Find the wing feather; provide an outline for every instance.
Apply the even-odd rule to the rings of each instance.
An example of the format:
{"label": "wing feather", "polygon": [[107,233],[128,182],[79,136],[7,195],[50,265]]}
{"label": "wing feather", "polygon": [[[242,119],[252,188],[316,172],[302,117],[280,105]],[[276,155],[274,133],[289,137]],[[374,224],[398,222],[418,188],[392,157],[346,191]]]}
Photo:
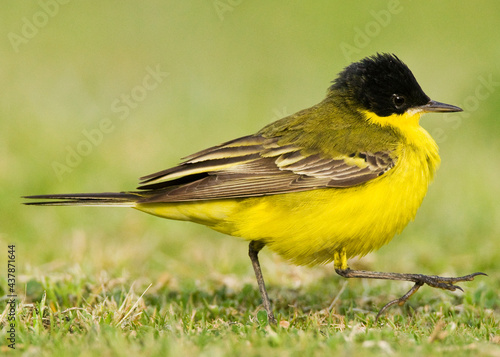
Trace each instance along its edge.
{"label": "wing feather", "polygon": [[279,145],[279,138],[268,138],[258,135],[239,138],[188,156],[180,165],[141,178],[140,190],[148,190],[142,202],[172,202],[260,196],[303,191],[321,188],[348,187],[361,184],[377,177],[389,170],[395,165],[397,159],[392,151],[366,152],[361,150],[355,153],[340,154],[332,159],[321,153],[309,153],[302,148],[291,144]]}

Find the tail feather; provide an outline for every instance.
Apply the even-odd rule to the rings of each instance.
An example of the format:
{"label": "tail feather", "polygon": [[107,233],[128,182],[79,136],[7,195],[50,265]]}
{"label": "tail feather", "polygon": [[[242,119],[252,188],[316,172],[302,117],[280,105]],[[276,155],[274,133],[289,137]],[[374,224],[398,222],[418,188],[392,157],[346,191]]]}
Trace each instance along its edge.
{"label": "tail feather", "polygon": [[42,200],[38,202],[24,202],[25,205],[58,206],[69,206],[73,205],[84,206],[109,206],[134,207],[137,201],[144,197],[138,193],[124,192],[115,193],[111,192],[106,192],[102,193],[92,193],[70,194],[55,194],[43,195],[23,196],[23,198],[29,199]]}

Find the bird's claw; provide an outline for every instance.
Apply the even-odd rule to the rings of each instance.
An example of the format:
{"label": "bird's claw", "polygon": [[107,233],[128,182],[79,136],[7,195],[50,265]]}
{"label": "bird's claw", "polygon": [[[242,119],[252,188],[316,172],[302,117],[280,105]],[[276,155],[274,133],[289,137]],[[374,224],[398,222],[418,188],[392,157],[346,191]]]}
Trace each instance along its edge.
{"label": "bird's claw", "polygon": [[487,276],[487,274],[481,272],[477,272],[466,276],[452,278],[435,276],[428,276],[422,275],[421,278],[416,281],[414,286],[405,294],[401,297],[397,299],[391,301],[382,307],[378,313],[375,320],[377,322],[379,318],[387,309],[396,304],[403,306],[406,301],[422,286],[426,284],[432,287],[452,291],[459,290],[463,292],[463,288],[457,285],[453,285],[453,283],[469,281],[473,281],[475,277],[480,275]]}

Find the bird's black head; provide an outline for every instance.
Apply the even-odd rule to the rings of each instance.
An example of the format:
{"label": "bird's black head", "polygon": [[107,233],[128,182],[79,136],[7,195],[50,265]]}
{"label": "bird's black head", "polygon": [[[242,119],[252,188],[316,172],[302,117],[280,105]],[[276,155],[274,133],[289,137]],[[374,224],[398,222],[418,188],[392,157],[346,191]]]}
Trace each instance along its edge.
{"label": "bird's black head", "polygon": [[358,62],[351,64],[342,71],[330,89],[343,91],[365,109],[383,117],[395,114],[402,114],[410,108],[421,106],[428,104],[430,99],[423,91],[410,70],[399,58],[391,54],[377,54],[377,55],[365,58]]}

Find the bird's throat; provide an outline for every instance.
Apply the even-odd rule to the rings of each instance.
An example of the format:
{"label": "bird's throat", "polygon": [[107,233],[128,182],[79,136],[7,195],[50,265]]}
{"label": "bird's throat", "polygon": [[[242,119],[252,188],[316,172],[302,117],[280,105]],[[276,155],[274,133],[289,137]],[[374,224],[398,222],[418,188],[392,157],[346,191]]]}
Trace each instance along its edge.
{"label": "bird's throat", "polygon": [[391,127],[401,133],[408,143],[420,145],[418,143],[422,140],[422,132],[425,132],[424,136],[426,137],[424,141],[427,141],[427,134],[424,129],[420,126],[419,122],[422,112],[419,110],[412,111],[411,109],[402,114],[392,114],[392,115],[383,117],[369,111],[365,111],[362,113],[369,123],[385,127]]}
{"label": "bird's throat", "polygon": [[364,116],[368,122],[382,126],[388,126],[395,127],[403,131],[407,130],[409,128],[415,128],[419,127],[419,120],[422,112],[418,110],[411,111],[411,109],[406,112],[402,114],[394,114],[387,116],[379,116],[373,112],[367,111],[363,111]]}

